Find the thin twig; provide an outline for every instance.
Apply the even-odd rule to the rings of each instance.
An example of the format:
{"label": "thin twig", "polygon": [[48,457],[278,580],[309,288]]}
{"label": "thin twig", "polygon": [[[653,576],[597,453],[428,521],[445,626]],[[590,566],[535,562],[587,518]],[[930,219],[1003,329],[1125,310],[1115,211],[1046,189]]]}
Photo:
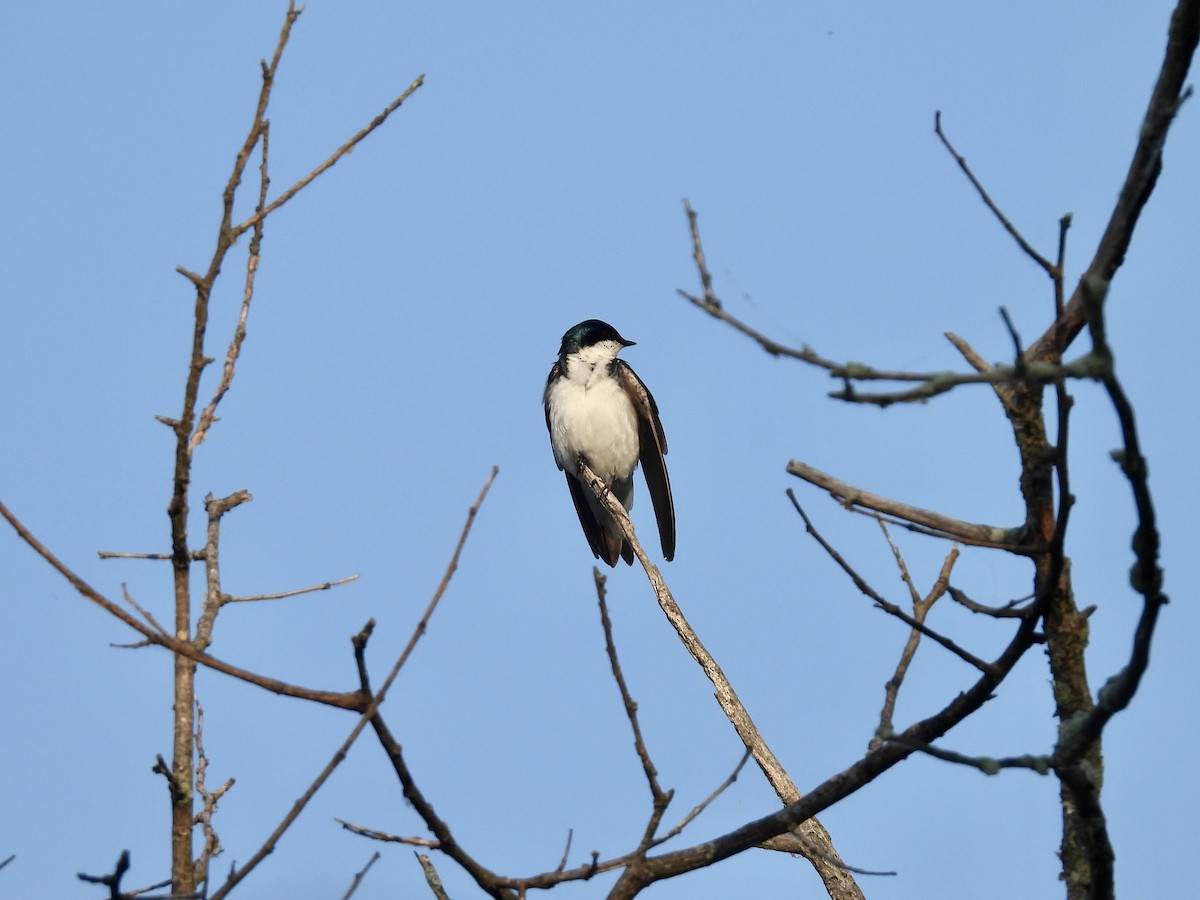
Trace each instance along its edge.
{"label": "thin twig", "polygon": [[401,836],[349,822],[340,818],[334,818],[345,830],[370,839],[390,843],[398,843],[435,849],[439,848],[439,842],[419,837]]}
{"label": "thin twig", "polygon": [[978,602],[970,598],[960,589],[948,584],[947,590],[953,600],[960,605],[972,612],[998,618],[1024,618],[1034,614],[1034,606],[1028,603],[1032,598],[1031,596],[1011,601],[1000,607],[990,606]]}
{"label": "thin twig", "polygon": [[129,591],[126,583],[121,584],[124,600],[138,612],[143,616],[150,625],[162,634],[169,634],[166,630],[147,609],[143,608],[132,596]]}
{"label": "thin twig", "polygon": [[573,829],[568,829],[567,837],[562,857],[555,871],[560,873],[564,871],[569,858],[571,848],[573,840]]}
{"label": "thin twig", "polygon": [[682,202],[687,217],[692,243],[694,259],[697,267],[703,290],[704,304],[709,307],[721,307],[721,302],[714,294],[711,274],[708,269],[702,247],[698,224],[697,215],[686,198]]}
{"label": "thin twig", "polygon": [[965,158],[955,149],[942,129],[940,110],[935,113],[935,133],[947,150],[953,157],[989,209],[1024,252],[1053,278],[1054,266],[1036,251],[1025,239],[994,202],[967,164]]}
{"label": "thin twig", "polygon": [[1027,769],[1046,776],[1052,770],[1052,759],[1046,756],[1028,755],[994,758],[989,757],[969,756],[937,747],[931,744],[916,744],[893,736],[887,739],[904,745],[937,759],[977,769],[987,775],[995,775],[1004,769]]}
{"label": "thin twig", "polygon": [[980,659],[950,639],[903,612],[899,607],[887,600],[873,588],[817,530],[791,489],[788,489],[787,494],[804,523],[807,531],[830,557],[850,578],[858,589],[881,609],[942,646],[971,666],[986,674],[991,674],[995,666]]}
{"label": "thin twig", "polygon": [[204,843],[200,858],[197,862],[198,881],[207,882],[209,869],[213,859],[223,851],[218,834],[213,824],[213,818],[217,811],[217,806],[220,800],[236,783],[232,777],[223,785],[214,792],[207,789],[206,779],[209,762],[203,742],[204,709],[197,699],[196,706],[195,731],[196,766],[195,775],[195,793],[202,800],[201,810],[195,817],[196,824],[201,826],[204,837]]}
{"label": "thin twig", "polygon": [[[134,559],[167,561],[173,558],[170,553],[139,553],[106,551],[98,551],[98,557],[103,560],[108,559]],[[192,561],[200,561],[204,559],[204,550],[195,550],[190,554]]]}
{"label": "thin twig", "polygon": [[369,870],[382,856],[377,850],[367,862],[362,869],[355,874],[349,887],[343,896],[342,900],[349,900],[357,890]]}
{"label": "thin twig", "polygon": [[311,593],[324,591],[356,581],[360,577],[357,573],[343,578],[297,589],[269,594],[265,594],[245,596],[238,596],[223,594],[222,599],[223,604],[284,599]]}
{"label": "thin twig", "polygon": [[662,844],[678,835],[724,792],[734,784],[751,755],[750,749],[746,748],[741,758],[731,773],[713,792],[690,811],[670,830],[654,840],[654,846]]}
{"label": "thin twig", "polygon": [[423,85],[425,76],[421,73],[409,86],[405,91],[394,100],[366,126],[348,140],[328,158],[264,208],[259,210],[245,221],[233,228],[234,235],[239,235],[252,228],[291,199],[310,183],[348,154],[364,139],[377,128],[413,94]]}
{"label": "thin twig", "polygon": [[638,706],[629,692],[619,661],[613,636],[612,625],[606,601],[605,577],[595,565],[593,573],[607,653],[613,675],[622,698],[624,708],[632,729],[635,741],[635,748],[642,765],[655,805],[662,804],[666,795],[658,783],[656,768],[651,760],[643,738],[637,714]]}
{"label": "thin twig", "polygon": [[[959,555],[957,546],[952,547],[943,564],[938,577],[928,594],[923,597],[917,591],[900,550],[892,539],[881,517],[878,522],[891,549],[905,583],[909,588],[913,604],[914,620],[923,626],[933,605],[947,591],[951,571]],[[894,673],[885,686],[885,699],[875,736],[869,744],[870,749],[876,748],[882,736],[893,733],[893,718],[899,691],[919,644],[922,633],[920,628],[912,627]]]}

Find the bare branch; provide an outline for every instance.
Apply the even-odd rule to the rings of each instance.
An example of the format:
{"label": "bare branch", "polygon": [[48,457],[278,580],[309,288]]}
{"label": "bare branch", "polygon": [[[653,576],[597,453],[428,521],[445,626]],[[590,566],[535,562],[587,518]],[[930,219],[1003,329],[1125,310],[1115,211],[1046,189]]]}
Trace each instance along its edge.
{"label": "bare branch", "polygon": [[156,631],[101,594],[63,563],[22,524],[4,504],[0,501],[0,516],[6,519],[22,539],[65,578],[82,596],[96,604],[140,634],[150,643],[163,647],[188,660],[263,688],[276,694],[295,697],[349,710],[360,710],[368,700],[359,692],[336,692],[304,688],[242,669],[198,650],[189,641]]}
{"label": "bare branch", "polygon": [[357,573],[337,580],[324,582],[320,584],[293,590],[275,593],[246,596],[238,596],[222,594],[222,604],[275,600],[294,597],[310,593],[325,591],[356,581],[359,577]]}
{"label": "bare branch", "polygon": [[947,150],[953,157],[989,209],[1024,252],[1053,278],[1055,270],[1054,266],[1034,249],[1016,229],[991,198],[968,166],[963,156],[957,152],[943,131],[941,123],[941,111],[936,111],[935,116],[935,133]]}
{"label": "bare branch", "polygon": [[559,873],[564,871],[569,858],[573,837],[573,829],[568,829],[567,838],[563,853],[558,866],[555,871]]}
{"label": "bare branch", "polygon": [[708,307],[721,307],[721,302],[713,293],[712,278],[708,270],[702,247],[696,212],[692,208],[689,202],[685,197],[683,204],[689,225],[693,249],[693,257],[696,263],[703,290],[704,299],[703,304]]}
{"label": "bare branch", "polygon": [[[103,560],[108,559],[134,559],[167,561],[173,558],[170,553],[142,553],[103,551],[98,551],[98,557]],[[202,561],[204,557],[204,550],[191,551],[190,557],[194,561]]]}
{"label": "bare branch", "polygon": [[[260,261],[263,228],[261,219],[255,226],[248,254],[242,303],[237,324],[227,352],[220,380],[211,400],[202,412],[189,443],[189,452],[193,453],[204,439],[216,418],[216,409],[232,384],[236,365],[246,334],[246,325],[254,290],[255,279]],[[259,129],[261,147],[260,190],[256,210],[262,211],[268,185],[269,121],[262,119]]]}
{"label": "bare branch", "polygon": [[200,812],[196,815],[195,822],[201,827],[204,838],[204,845],[200,856],[195,865],[197,883],[207,882],[210,864],[223,850],[213,822],[218,802],[236,783],[234,778],[229,778],[226,783],[215,791],[208,790],[206,780],[209,761],[203,743],[204,709],[197,700],[196,707],[196,722],[195,739],[196,759],[195,790],[202,803]]}
{"label": "bare branch", "polygon": [[131,595],[126,584],[122,583],[122,587],[123,597],[126,603],[133,607],[139,613],[140,613],[150,626],[157,630],[161,634],[169,634],[166,630],[155,618],[150,612],[138,604],[136,600]]}
{"label": "bare branch", "polygon": [[1128,172],[1118,194],[1118,199],[1091,261],[1058,320],[1025,352],[1030,360],[1043,359],[1050,347],[1066,349],[1087,322],[1084,293],[1084,282],[1095,277],[1108,283],[1122,264],[1140,215],[1154,189],[1163,164],[1163,153],[1170,127],[1180,107],[1190,97],[1191,89],[1183,86],[1200,37],[1200,0],[1179,0],[1171,16],[1166,53],[1143,120],[1138,131],[1138,140]]}
{"label": "bare branch", "polygon": [[370,839],[384,842],[405,844],[435,849],[439,848],[439,842],[419,837],[400,836],[346,821],[339,818],[334,819],[346,830]]}
{"label": "bare branch", "polygon": [[[914,620],[922,627],[932,606],[947,590],[951,571],[959,555],[957,546],[953,547],[944,562],[938,578],[929,593],[923,599],[917,591],[899,549],[892,539],[883,520],[879,519],[879,524],[892,550],[903,579],[910,591],[913,602]],[[898,694],[918,646],[922,632],[921,628],[913,626],[893,675],[885,685],[885,700],[880,716],[880,722],[875,735],[869,746],[873,749],[883,736],[894,732],[893,717]]]}
{"label": "bare branch", "polygon": [[788,472],[822,489],[848,508],[861,507],[901,520],[898,524],[927,535],[949,539],[976,546],[993,547],[1024,555],[1031,551],[1018,545],[1020,529],[999,527],[965,522],[928,510],[913,506],[865,491],[798,460],[791,460],[786,467]]}
{"label": "bare branch", "polygon": [[961,590],[948,584],[947,590],[953,600],[972,612],[978,613],[998,618],[1024,618],[1034,614],[1035,610],[1031,604],[1019,605],[1031,600],[1032,596],[1010,601],[1004,605],[999,607],[990,606],[974,601]]}
{"label": "bare branch", "polygon": [[[1130,703],[1149,664],[1150,650],[1159,612],[1169,601],[1163,590],[1163,572],[1159,563],[1160,542],[1155,509],[1149,487],[1149,466],[1142,453],[1132,405],[1114,373],[1102,381],[1116,413],[1122,436],[1123,447],[1113,455],[1130,485],[1136,510],[1137,522],[1132,540],[1134,559],[1130,572],[1130,585],[1143,597],[1143,608],[1136,627],[1128,663],[1101,687],[1095,707],[1063,723],[1055,755],[1057,764],[1064,766],[1074,764],[1098,738],[1107,722]],[[1091,332],[1096,352],[1111,356],[1103,328],[1102,306],[1107,286],[1089,282],[1087,293],[1091,319]]]}
{"label": "bare branch", "polygon": [[[232,873],[220,888],[212,895],[211,900],[222,900],[273,851],[279,840],[347,755],[348,751],[368,724],[381,722],[378,712],[389,690],[426,627],[428,621],[445,591],[454,572],[475,518],[498,472],[498,468],[493,467],[477,499],[470,509],[458,542],[445,575],[409,643],[399,657],[381,687],[371,696],[365,680],[365,667],[360,669],[364,681],[359,692],[370,698],[354,727],[330,760],[258,850],[242,868]],[[356,656],[362,654],[366,630],[353,639]]]}
{"label": "bare branch", "polygon": [[985,662],[961,647],[957,643],[924,625],[921,621],[906,614],[899,607],[887,600],[865,581],[831,544],[818,532],[791,489],[786,492],[803,521],[807,531],[826,552],[835,563],[848,575],[859,590],[876,604],[880,609],[904,622],[917,631],[933,640],[967,663],[985,674],[991,674],[994,670],[994,665]]}
{"label": "bare branch", "polygon": [[[597,475],[581,459],[579,471],[589,488],[619,524],[646,572],[661,608],[687,650],[713,684],[717,701],[782,802],[788,804],[798,801],[802,795],[762,736],[719,665],[703,644],[684,616],[657,567],[650,562],[638,540],[628,514]],[[829,859],[840,860],[826,830],[814,818],[801,824],[801,832],[825,855],[808,857],[833,897],[862,897],[861,891],[845,871],[830,863]]]}
{"label": "bare branch", "polygon": [[998,758],[969,756],[937,747],[931,744],[909,744],[898,738],[889,736],[888,740],[896,741],[937,759],[977,769],[987,775],[995,775],[1005,769],[1027,769],[1044,776],[1049,774],[1052,768],[1052,759],[1046,756],[1028,755]]}
{"label": "bare branch", "polygon": [[635,741],[635,747],[648,783],[656,810],[661,806],[663,810],[670,801],[670,792],[664,792],[658,782],[656,769],[651,760],[642,735],[637,713],[638,707],[628,689],[618,658],[606,601],[605,577],[595,565],[593,572],[606,647],[611,669],[621,695],[624,708],[632,729]]}
{"label": "bare branch", "polygon": [[678,835],[726,790],[734,784],[751,755],[751,750],[747,747],[741,758],[729,776],[707,797],[684,816],[677,825],[661,836],[655,839],[654,844],[659,845]]}
{"label": "bare branch", "polygon": [[261,223],[264,219],[287,202],[309,184],[351,151],[364,139],[377,128],[413,94],[423,85],[425,76],[421,73],[403,93],[394,100],[366,126],[348,140],[327,159],[264,208],[259,210],[250,218],[233,228],[233,234],[239,235]]}
{"label": "bare branch", "polygon": [[361,870],[356,873],[352,880],[351,884],[346,892],[343,896],[342,900],[349,900],[357,890],[369,870],[382,856],[377,850],[371,857]]}

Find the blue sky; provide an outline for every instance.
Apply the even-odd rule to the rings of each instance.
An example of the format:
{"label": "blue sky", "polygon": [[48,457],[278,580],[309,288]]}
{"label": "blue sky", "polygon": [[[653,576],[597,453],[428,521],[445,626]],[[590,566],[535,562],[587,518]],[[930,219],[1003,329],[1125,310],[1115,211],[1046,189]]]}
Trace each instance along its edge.
{"label": "blue sky", "polygon": [[[248,336],[236,381],[196,462],[194,501],[247,488],[255,498],[225,520],[222,558],[226,589],[239,595],[285,590],[359,573],[339,591],[223,611],[213,652],[239,665],[316,687],[354,687],[349,636],[376,617],[370,657],[381,679],[439,582],[467,510],[494,464],[501,468],[448,595],[384,709],[421,785],[464,844],[493,869],[520,875],[554,868],[574,828],[573,861],[625,851],[641,832],[650,803],[603,651],[587,547],[550,451],[538,400],[563,330],[599,316],[639,343],[625,353],[662,407],[679,524],[678,558],[663,569],[676,596],[802,791],[851,763],[865,750],[906,632],[861,597],[806,536],[783,491],[793,486],[825,535],[894,602],[907,597],[879,531],[785,474],[796,457],[865,488],[966,519],[1012,525],[1020,514],[1016,457],[1001,411],[985,388],[963,389],[926,406],[881,411],[839,405],[822,373],[767,356],[675,295],[697,286],[681,199],[697,208],[717,291],[733,314],[775,337],[837,358],[912,369],[962,368],[943,331],[959,333],[991,360],[1010,356],[1000,305],[1029,341],[1048,323],[1050,284],[993,221],[933,135],[933,111],[1008,215],[1043,254],[1053,255],[1060,215],[1074,213],[1067,258],[1071,284],[1092,253],[1126,169],[1162,54],[1171,4],[927,4],[895,10],[840,3],[536,5],[312,2],[295,29],[271,107],[272,182],[279,191],[312,168],[423,72],[428,82],[385,127],[269,221]],[[165,551],[172,443],[156,416],[180,409],[193,294],[174,266],[202,267],[212,253],[222,188],[253,112],[260,60],[275,47],[283,3],[9,4],[0,29],[3,302],[0,317],[0,497],[66,562],[112,598],[122,586],[166,620],[171,580],[165,563],[98,561],[96,550]],[[7,738],[0,790],[0,885],[5,896],[96,897],[73,873],[108,871],[123,847],[134,855],[127,887],[166,877],[167,791],[149,767],[170,749],[170,657],[109,647],[132,638],[8,533],[0,536],[0,715]],[[1183,898],[1194,837],[1196,725],[1190,710],[1197,614],[1181,587],[1200,578],[1193,546],[1196,426],[1185,382],[1197,327],[1200,119],[1189,103],[1172,131],[1162,177],[1110,295],[1110,334],[1151,465],[1171,597],[1141,694],[1108,730],[1105,796],[1121,894]],[[1057,897],[1057,782],[1019,771],[995,778],[914,757],[821,817],[847,862],[900,874],[862,882],[871,898]],[[201,672],[212,780],[238,779],[217,817],[227,866],[248,859],[341,742],[354,720]],[[618,645],[651,751],[679,818],[733,770],[741,746],[656,606],[642,573],[622,567],[608,581]],[[1095,605],[1089,671],[1096,686],[1124,664],[1139,603],[1127,583],[1132,502],[1108,452],[1118,442],[1114,416],[1095,386],[1075,387],[1073,573],[1080,605]],[[334,816],[398,834],[424,834],[376,746],[365,738],[239,897],[338,897],[377,847],[338,828]],[[948,748],[995,755],[1048,751],[1055,734],[1045,660],[1031,653],[985,710],[946,738]],[[820,884],[804,861],[757,851],[653,890],[658,897],[816,896]],[[923,646],[899,700],[898,725],[939,709],[972,675],[954,657]],[[1007,557],[964,551],[953,581],[979,600],[1000,602],[1029,592],[1030,571]],[[773,810],[774,794],[749,770],[681,839],[693,843]],[[421,871],[407,848],[385,846],[356,899],[423,895]],[[1005,636],[942,600],[930,622],[986,656]],[[222,354],[241,294],[235,255],[214,298],[211,349]],[[898,534],[915,579],[930,586],[947,547]],[[440,860],[451,896],[473,896],[468,880]],[[557,891],[568,898],[600,895],[596,882]],[[644,491],[633,520],[654,533]]]}

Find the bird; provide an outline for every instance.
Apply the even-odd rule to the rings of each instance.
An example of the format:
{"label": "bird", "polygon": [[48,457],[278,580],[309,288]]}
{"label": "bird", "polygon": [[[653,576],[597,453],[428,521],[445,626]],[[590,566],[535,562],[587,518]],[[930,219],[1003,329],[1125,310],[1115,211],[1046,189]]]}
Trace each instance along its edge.
{"label": "bird", "polygon": [[667,444],[655,399],[638,376],[617,354],[636,343],[622,337],[613,326],[599,319],[586,319],[567,330],[562,338],[557,360],[550,370],[543,396],[546,423],[556,464],[565,476],[583,531],[594,556],[614,568],[619,558],[632,565],[635,552],[616,521],[583,480],[578,467],[581,460],[600,478],[627,512],[633,505],[633,472],[640,462],[656,516],[663,556],[668,562],[674,558],[676,541],[674,506],[665,460]]}

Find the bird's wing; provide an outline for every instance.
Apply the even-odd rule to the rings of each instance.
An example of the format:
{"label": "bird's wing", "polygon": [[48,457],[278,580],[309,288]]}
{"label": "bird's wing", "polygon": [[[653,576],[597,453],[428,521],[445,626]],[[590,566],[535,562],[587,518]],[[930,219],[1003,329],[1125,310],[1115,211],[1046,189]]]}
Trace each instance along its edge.
{"label": "bird's wing", "polygon": [[669,562],[674,558],[676,541],[675,518],[670,482],[664,459],[668,447],[654,398],[630,366],[621,360],[616,360],[615,370],[622,386],[630,398],[638,418],[639,436],[639,458],[655,512],[664,558]]}
{"label": "bird's wing", "polygon": [[631,546],[626,553],[624,546],[626,543],[621,535],[614,536],[601,527],[593,507],[595,500],[590,494],[590,488],[582,483],[579,479],[568,472],[565,477],[583,530],[595,557],[603,560],[611,567],[615,567],[618,558],[626,556],[626,563],[632,563],[633,556]]}
{"label": "bird's wing", "polygon": [[[553,436],[550,415],[550,404],[549,399],[551,387],[557,378],[561,377],[562,373],[562,368],[559,362],[555,361],[551,369],[546,384],[543,395],[543,403],[547,430],[550,435],[553,447]],[[557,456],[555,456],[556,463],[558,465]],[[560,471],[563,467],[559,464]]]}

